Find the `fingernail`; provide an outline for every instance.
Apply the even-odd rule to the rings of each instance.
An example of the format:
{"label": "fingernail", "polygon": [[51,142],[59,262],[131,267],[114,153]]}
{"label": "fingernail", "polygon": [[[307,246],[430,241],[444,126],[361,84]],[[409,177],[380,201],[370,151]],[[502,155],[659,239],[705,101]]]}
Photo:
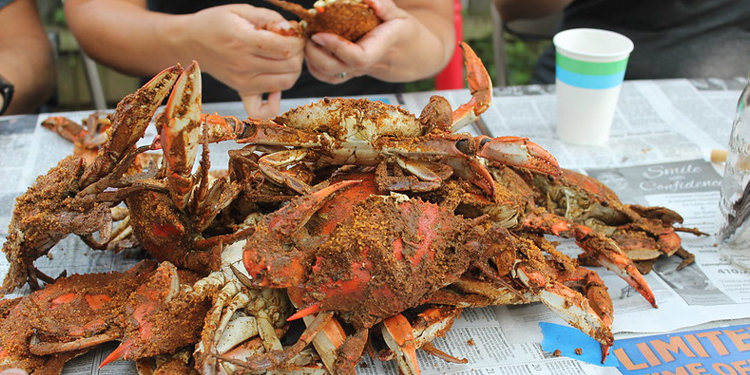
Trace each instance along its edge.
{"label": "fingernail", "polygon": [[311,40],[317,44],[318,44],[324,47],[326,46],[324,38],[319,37],[317,34],[315,34],[311,36]]}

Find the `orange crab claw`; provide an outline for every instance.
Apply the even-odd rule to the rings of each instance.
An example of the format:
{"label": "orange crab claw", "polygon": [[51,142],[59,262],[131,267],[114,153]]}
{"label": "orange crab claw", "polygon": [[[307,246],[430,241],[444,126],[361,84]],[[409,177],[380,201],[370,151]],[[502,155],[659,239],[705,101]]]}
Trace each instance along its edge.
{"label": "orange crab claw", "polygon": [[408,369],[408,373],[417,375],[421,373],[416,354],[416,347],[414,342],[413,329],[408,320],[402,314],[398,314],[383,321],[382,335],[386,343],[396,354],[396,359],[401,369]]}
{"label": "orange crab claw", "polygon": [[646,280],[630,258],[623,252],[613,240],[583,225],[578,224],[560,216],[554,215],[548,212],[540,212],[527,216],[522,225],[527,228],[531,228],[556,235],[572,236],[584,252],[578,259],[590,259],[596,264],[603,266],[620,277],[643,296],[653,307],[657,307],[655,297]]}
{"label": "orange crab claw", "polygon": [[198,148],[197,146],[200,140],[201,84],[200,70],[195,60],[182,73],[174,85],[172,92],[168,99],[165,111],[168,122],[161,127],[160,136],[168,173],[167,180],[170,186],[169,192],[177,206],[182,210],[186,206],[193,187],[191,177],[192,171]]}
{"label": "orange crab claw", "polygon": [[486,159],[507,165],[520,167],[547,174],[557,176],[561,174],[561,170],[557,161],[552,154],[537,144],[524,137],[507,136],[503,137],[493,138],[481,136],[481,145],[477,155]]}
{"label": "orange crab claw", "polygon": [[543,303],[560,317],[570,324],[598,341],[604,346],[612,347],[614,339],[610,326],[611,322],[607,319],[602,319],[586,298],[579,293],[564,284],[547,279],[543,274],[519,267],[515,272],[519,280],[528,285],[539,288],[538,296]]}
{"label": "orange crab claw", "polygon": [[287,318],[287,321],[291,321],[299,319],[316,313],[320,310],[321,304],[322,303],[316,303],[312,305],[305,308],[301,309],[294,314]]}
{"label": "orange crab claw", "polygon": [[100,363],[99,368],[101,368],[106,365],[122,358],[125,358],[127,354],[132,348],[134,342],[123,342],[113,351]]}
{"label": "orange crab claw", "polygon": [[594,259],[596,263],[601,265],[616,274],[642,295],[655,309],[657,306],[655,297],[644,277],[630,258],[617,248],[611,246],[596,244],[603,242],[610,245],[617,245],[615,243],[604,236],[600,234],[597,236],[588,236],[584,239],[575,241],[586,251],[585,257]]}
{"label": "orange crab claw", "polygon": [[472,95],[470,101],[460,106],[453,113],[453,122],[450,128],[451,133],[473,122],[478,118],[480,114],[485,112],[491,103],[492,95],[492,85],[490,77],[483,63],[467,43],[462,42],[458,45],[462,48],[464,56],[464,64],[466,68],[466,79],[469,88]]}

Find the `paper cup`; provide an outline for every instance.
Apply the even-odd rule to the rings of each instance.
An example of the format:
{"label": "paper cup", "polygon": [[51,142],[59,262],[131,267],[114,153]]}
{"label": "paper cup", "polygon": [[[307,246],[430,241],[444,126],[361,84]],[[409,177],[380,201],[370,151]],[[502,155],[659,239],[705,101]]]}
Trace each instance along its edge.
{"label": "paper cup", "polygon": [[562,31],[555,35],[553,41],[556,51],[557,131],[560,138],[565,142],[581,145],[601,145],[608,139],[629,55],[634,46],[630,39],[618,33],[601,29],[580,28]]}

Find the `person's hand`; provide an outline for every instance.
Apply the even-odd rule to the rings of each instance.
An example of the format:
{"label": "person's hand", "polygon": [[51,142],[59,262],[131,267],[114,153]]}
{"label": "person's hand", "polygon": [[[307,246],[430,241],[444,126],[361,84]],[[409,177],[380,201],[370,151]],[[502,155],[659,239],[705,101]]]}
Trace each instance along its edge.
{"label": "person's hand", "polygon": [[255,118],[266,118],[275,115],[278,110],[276,103],[278,94],[272,94],[267,103],[260,100],[262,93],[275,93],[292,87],[300,75],[304,56],[304,40],[296,36],[286,36],[264,28],[282,29],[290,27],[290,23],[279,14],[271,10],[242,4],[234,4],[208,8],[188,16],[188,24],[193,26],[190,31],[180,36],[185,49],[201,63],[201,69],[237,91],[242,98],[249,115]]}
{"label": "person's hand", "polygon": [[241,97],[241,100],[245,109],[249,116],[254,119],[269,119],[275,117],[278,113],[280,109],[281,92],[278,91],[267,94],[269,95],[265,101],[262,94],[246,95]]}
{"label": "person's hand", "polygon": [[29,374],[25,371],[21,369],[8,369],[0,371],[0,375],[27,375]]}
{"label": "person's hand", "polygon": [[333,84],[338,84],[354,77],[369,74],[372,67],[382,60],[391,47],[397,43],[402,38],[408,38],[409,24],[418,22],[405,11],[395,5],[392,0],[371,0],[365,2],[372,7],[376,14],[384,22],[367,34],[356,43],[344,39],[334,34],[326,33],[317,33],[311,37],[312,43],[308,43],[305,48],[306,62],[310,73],[319,80]]}
{"label": "person's hand", "polygon": [[407,45],[404,41],[412,37],[418,27],[418,21],[407,12],[399,7],[391,0],[364,0],[372,7],[376,14],[384,22],[367,34],[356,43],[351,42],[333,34],[327,33],[317,33],[311,37],[312,43],[308,43],[305,49],[306,61],[308,68],[313,76],[322,81],[334,84],[339,84],[357,76],[366,75],[378,76],[373,73],[379,69],[388,70],[382,66],[384,58],[396,44]]}

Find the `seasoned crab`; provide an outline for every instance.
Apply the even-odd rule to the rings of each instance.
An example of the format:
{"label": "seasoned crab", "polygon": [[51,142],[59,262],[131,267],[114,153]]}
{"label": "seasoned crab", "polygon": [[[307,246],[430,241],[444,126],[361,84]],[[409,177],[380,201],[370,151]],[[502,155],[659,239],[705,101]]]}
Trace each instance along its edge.
{"label": "seasoned crab", "polygon": [[654,261],[659,257],[677,255],[684,259],[677,269],[685,268],[694,261],[694,256],[681,247],[681,239],[676,232],[686,232],[698,235],[707,235],[697,229],[674,226],[683,222],[683,218],[677,213],[665,207],[647,207],[622,203],[616,193],[598,180],[564,168],[560,177],[553,178],[519,170],[518,173],[536,190],[535,197],[536,203],[550,212],[587,226],[614,240],[643,273],[649,272]]}
{"label": "seasoned crab", "polygon": [[372,8],[360,0],[339,0],[317,1],[312,9],[305,9],[299,4],[281,0],[266,0],[266,1],[294,14],[302,20],[301,27],[305,37],[321,32],[334,33],[354,43],[382,22],[375,14]]}
{"label": "seasoned crab", "polygon": [[[204,274],[218,268],[218,243],[230,243],[243,234],[224,234],[204,239],[203,232],[211,223],[215,215],[230,203],[241,189],[224,177],[210,182],[208,175],[209,164],[207,150],[202,157],[203,168],[192,174],[199,143],[219,141],[228,130],[214,126],[209,130],[201,127],[200,76],[196,63],[184,70],[178,65],[164,70],[136,92],[123,99],[112,116],[107,138],[92,161],[86,163],[81,155],[73,155],[64,159],[46,174],[38,178],[35,184],[16,200],[8,238],[2,247],[11,265],[2,287],[2,292],[9,292],[28,281],[34,289],[39,287],[37,277],[49,283],[52,279],[36,270],[33,261],[45,254],[58,242],[70,234],[80,235],[93,248],[107,248],[106,243],[112,233],[113,209],[124,200],[129,209],[128,225],[141,246],[158,260],[168,260],[180,267],[186,267]],[[136,142],[142,138],[157,109],[171,91],[165,115],[160,117],[160,134],[154,144],[135,148]],[[163,148],[163,169],[152,166],[142,173],[140,164],[134,168],[137,158],[147,150]]]}
{"label": "seasoned crab", "polygon": [[386,191],[427,191],[436,189],[444,179],[453,174],[469,179],[492,196],[494,185],[483,161],[488,160],[532,169],[541,173],[556,175],[559,171],[557,160],[545,150],[526,138],[512,137],[491,138],[453,132],[472,122],[489,107],[491,96],[491,83],[488,73],[479,59],[467,44],[462,43],[467,71],[467,78],[472,94],[470,101],[453,111],[445,98],[433,96],[418,118],[399,107],[362,99],[326,99],[314,104],[293,109],[271,121],[242,121],[232,117],[206,116],[205,121],[237,130],[237,142],[268,147],[277,147],[278,151],[263,156],[258,160],[259,167],[268,178],[301,194],[314,191],[308,184],[285,172],[288,166],[303,163],[310,163],[314,170],[327,166],[358,165],[378,165],[378,184]]}
{"label": "seasoned crab", "polygon": [[[381,324],[395,347],[407,341],[401,334],[411,334],[413,330],[399,315],[407,310],[420,307],[439,291],[457,281],[470,270],[477,272],[477,276],[503,282],[507,276],[518,287],[555,306],[555,310],[609,347],[613,341],[609,329],[611,308],[597,300],[604,312],[601,317],[580,294],[550,278],[543,255],[527,242],[521,241],[505,229],[490,222],[486,216],[470,219],[453,214],[454,207],[443,206],[398,194],[380,195],[373,173],[348,175],[344,179],[314,193],[300,197],[261,221],[246,246],[243,261],[251,279],[247,281],[251,287],[286,288],[294,301],[298,301],[300,308],[290,320],[317,314],[299,341],[284,350],[251,357],[244,361],[219,357],[251,371],[282,367],[334,319],[353,329],[353,334],[340,341],[332,373],[351,373],[366,344],[370,330]],[[401,368],[418,366],[402,357]],[[495,258],[516,260],[502,263]],[[406,352],[415,350],[405,345]]]}
{"label": "seasoned crab", "polygon": [[469,217],[487,215],[496,223],[517,233],[532,233],[574,238],[583,252],[579,257],[587,265],[603,266],[622,278],[645,298],[652,306],[656,307],[655,297],[647,283],[631,259],[623,252],[615,241],[602,233],[570,219],[550,212],[534,203],[535,191],[519,174],[516,169],[500,165],[488,167],[496,184],[494,199],[489,199],[471,185],[459,179],[453,179],[444,184],[443,188],[431,195],[431,199],[438,201],[447,199],[457,201],[459,212]]}
{"label": "seasoned crab", "polygon": [[[219,269],[221,244],[229,244],[246,235],[246,231],[213,235],[205,233],[221,210],[227,207],[240,192],[241,187],[224,176],[213,178],[209,176],[210,163],[205,143],[225,140],[220,130],[203,128],[201,120],[201,91],[200,70],[195,62],[184,70],[175,83],[166,106],[164,115],[159,117],[159,136],[153,147],[163,149],[164,161],[162,168],[152,174],[140,176],[126,187],[111,193],[109,199],[124,201],[130,212],[130,224],[140,245],[159,261],[168,260],[176,265],[205,274]],[[199,169],[193,173],[196,156],[201,142],[204,146]]]}
{"label": "seasoned crab", "polygon": [[106,188],[116,185],[132,164],[136,156],[148,147],[136,149],[135,144],[143,135],[153,114],[166,96],[181,70],[174,67],[163,71],[136,92],[125,97],[118,105],[118,109],[111,119],[112,124],[107,141],[98,151],[98,156],[90,163],[85,163],[83,157],[72,155],[62,160],[46,174],[38,177],[35,183],[21,196],[17,198],[3,250],[10,264],[10,268],[3,282],[0,292],[8,293],[28,282],[34,288],[39,288],[38,279],[48,282],[53,281],[34,267],[33,261],[44,255],[57,243],[70,234],[75,234],[96,242],[91,235],[98,232],[100,239],[108,239],[111,229],[112,218],[111,210],[118,202],[99,199]]}
{"label": "seasoned crab", "polygon": [[136,359],[161,354],[167,354],[198,341],[200,326],[192,323],[203,318],[208,308],[206,295],[193,298],[180,292],[180,283],[192,284],[198,278],[193,274],[177,270],[167,263],[158,266],[154,261],[142,261],[126,272],[120,272],[74,275],[58,280],[44,289],[14,300],[4,300],[7,307],[0,324],[3,328],[0,337],[0,368],[20,367],[32,373],[59,373],[66,361],[102,343],[117,340],[123,341],[121,348],[102,363],[104,364],[119,356]]}

